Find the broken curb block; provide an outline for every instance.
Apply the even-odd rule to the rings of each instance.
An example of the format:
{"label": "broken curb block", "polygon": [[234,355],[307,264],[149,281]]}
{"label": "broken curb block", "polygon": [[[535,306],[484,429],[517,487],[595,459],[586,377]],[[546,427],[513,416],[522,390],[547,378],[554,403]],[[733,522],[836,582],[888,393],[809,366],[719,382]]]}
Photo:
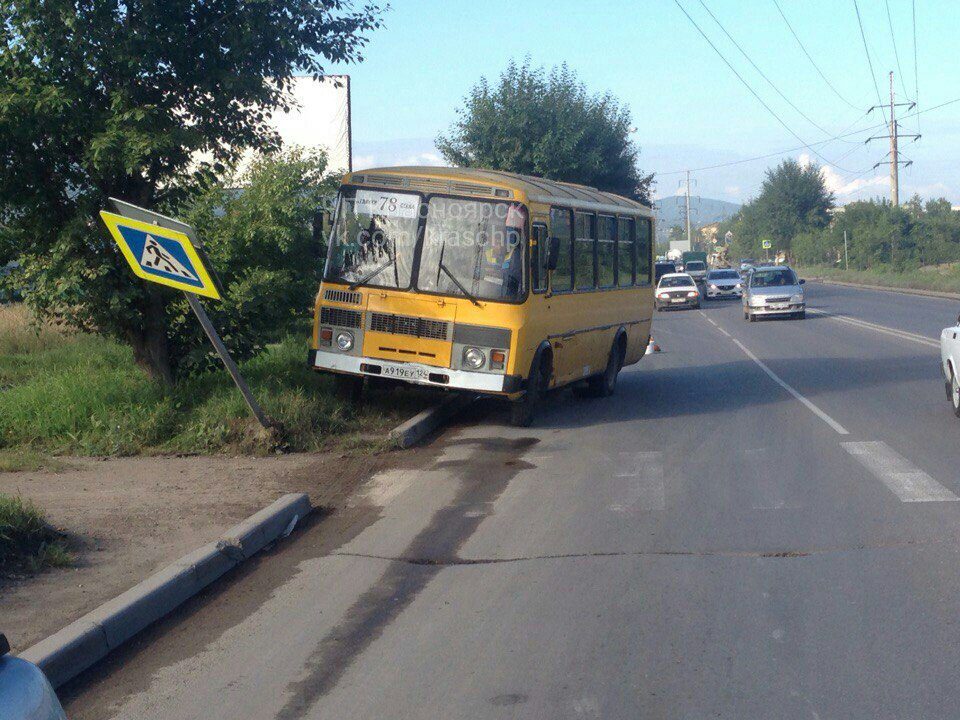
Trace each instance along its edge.
{"label": "broken curb block", "polygon": [[477,396],[466,394],[455,394],[445,399],[438,404],[419,413],[392,430],[389,435],[402,449],[409,448],[431,433],[475,400]]}
{"label": "broken curb block", "polygon": [[209,543],[182,557],[138,584],[23,652],[20,657],[39,665],[55,688],[75,677],[115,649],[195,595],[241,562],[284,535],[312,510],[308,496],[302,492],[286,495],[229,530],[217,541]]}

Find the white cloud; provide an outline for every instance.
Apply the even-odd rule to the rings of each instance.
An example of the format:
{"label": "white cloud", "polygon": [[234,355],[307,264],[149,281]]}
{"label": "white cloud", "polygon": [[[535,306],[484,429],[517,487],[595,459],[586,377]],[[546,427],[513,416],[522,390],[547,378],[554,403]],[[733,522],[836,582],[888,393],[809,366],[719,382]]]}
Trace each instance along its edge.
{"label": "white cloud", "polygon": [[[848,181],[830,165],[821,165],[820,169],[826,188],[840,198],[852,195],[870,187],[885,185],[888,181],[887,175],[879,175],[869,178],[858,178]],[[805,153],[800,155],[798,160],[801,166],[805,168],[810,166],[812,162],[810,155]]]}
{"label": "white cloud", "polygon": [[372,154],[367,155],[358,155],[353,158],[353,166],[355,170],[362,170],[372,168],[377,166],[376,160],[376,156]]}
{"label": "white cloud", "polygon": [[409,156],[399,163],[401,165],[409,165],[418,166],[422,165],[429,166],[439,166],[445,164],[443,159],[439,154],[432,152],[423,152],[415,155]]}
{"label": "white cloud", "polygon": [[729,185],[724,187],[724,191],[727,195],[732,196],[738,197],[741,191],[741,187],[738,185]]}

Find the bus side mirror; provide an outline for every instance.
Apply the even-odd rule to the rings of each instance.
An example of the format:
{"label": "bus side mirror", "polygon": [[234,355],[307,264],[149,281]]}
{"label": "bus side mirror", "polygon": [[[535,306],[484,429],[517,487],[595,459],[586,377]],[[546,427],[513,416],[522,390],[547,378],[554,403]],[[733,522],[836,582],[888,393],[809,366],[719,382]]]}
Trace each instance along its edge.
{"label": "bus side mirror", "polygon": [[556,270],[559,261],[560,249],[560,238],[554,236],[549,238],[547,265],[547,269],[550,271]]}

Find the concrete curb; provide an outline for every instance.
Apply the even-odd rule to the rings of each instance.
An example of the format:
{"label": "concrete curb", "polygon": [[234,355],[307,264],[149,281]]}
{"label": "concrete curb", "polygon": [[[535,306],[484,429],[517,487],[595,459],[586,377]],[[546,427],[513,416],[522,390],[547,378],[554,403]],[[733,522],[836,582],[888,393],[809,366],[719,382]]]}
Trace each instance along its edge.
{"label": "concrete curb", "polygon": [[476,396],[468,394],[454,394],[442,401],[438,404],[419,413],[395,428],[390,432],[389,437],[397,443],[400,448],[406,449],[417,443],[455,415],[464,409],[475,400]]}
{"label": "concrete curb", "polygon": [[176,561],[145,580],[23,652],[20,657],[39,666],[54,687],[60,686],[103,658],[112,651],[195,595],[225,573],[288,532],[313,509],[305,493],[294,493],[285,495],[229,530],[218,540],[203,546]]}
{"label": "concrete curb", "polygon": [[960,300],[960,293],[956,293],[909,288],[899,288],[875,285],[832,280],[816,277],[812,277],[808,280],[816,281],[824,284],[889,292],[903,294],[923,296],[948,299]]}

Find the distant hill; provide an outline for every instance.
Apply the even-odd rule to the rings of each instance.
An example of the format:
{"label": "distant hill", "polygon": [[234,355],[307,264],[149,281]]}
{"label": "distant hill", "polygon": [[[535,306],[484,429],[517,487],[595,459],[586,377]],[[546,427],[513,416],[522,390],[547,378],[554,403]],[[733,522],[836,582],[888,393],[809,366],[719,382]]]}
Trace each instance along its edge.
{"label": "distant hill", "polygon": [[[691,196],[690,200],[691,214],[691,222],[694,227],[699,227],[727,219],[735,214],[741,208],[740,204],[721,200]],[[685,204],[685,196],[671,196],[655,201],[655,209],[657,216],[657,223],[661,230],[665,230],[675,225],[684,225],[683,215]]]}

